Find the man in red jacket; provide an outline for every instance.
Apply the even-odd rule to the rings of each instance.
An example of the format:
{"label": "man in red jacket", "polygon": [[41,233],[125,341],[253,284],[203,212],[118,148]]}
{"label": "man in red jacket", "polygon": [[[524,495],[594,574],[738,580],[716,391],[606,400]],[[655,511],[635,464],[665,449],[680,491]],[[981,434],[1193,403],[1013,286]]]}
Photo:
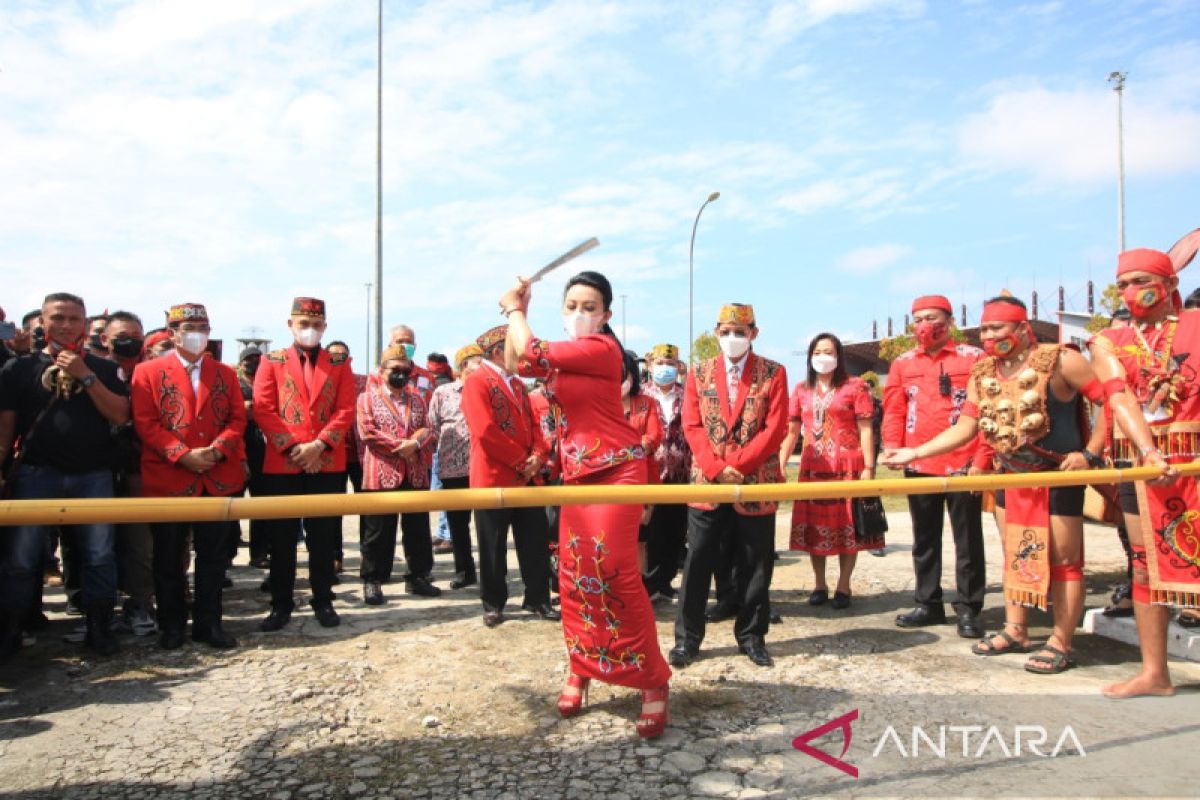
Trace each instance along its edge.
{"label": "man in red jacket", "polygon": [[[176,348],[157,358],[137,365],[133,373],[131,396],[134,426],[142,445],[140,460],[143,497],[240,496],[245,481],[243,433],[247,422],[236,372],[206,354],[210,326],[205,306],[193,302],[172,306],[166,316]],[[152,522],[154,583],[161,647],[172,650],[183,645],[188,612],[185,599],[186,563],[183,552],[190,530],[196,553],[192,638],[216,648],[234,648],[238,642],[222,628],[222,588],[232,528],[225,522]]]}
{"label": "man in red jacket", "polygon": [[[462,410],[468,426],[470,442],[469,482],[471,488],[516,487],[529,485],[539,473],[548,456],[546,444],[535,421],[523,381],[504,370],[504,348],[508,325],[501,325],[486,332],[476,340],[483,354],[483,364],[465,380],[462,392]],[[512,526],[519,567],[526,591],[522,608],[550,621],[561,617],[549,602],[549,555],[547,518],[543,507],[480,509],[475,515],[479,552],[479,575],[485,626],[494,627],[503,621],[503,610],[508,597],[506,581],[506,550],[508,530]]]}
{"label": "man in red jacket", "polygon": [[[255,376],[253,413],[268,443],[263,468],[262,495],[341,494],[345,492],[347,443],[355,412],[355,383],[345,356],[334,357],[319,344],[326,327],[325,303],[317,298],[296,297],[288,323],[295,345],[265,355]],[[314,617],[324,627],[336,627],[341,621],[332,607],[334,568],[341,521],[335,516],[273,520],[269,523],[271,612],[259,629],[272,632],[286,626],[294,607],[293,597],[296,566],[296,532],[302,521],[305,531]]]}
{"label": "man in red jacket", "polygon": [[[953,313],[949,300],[937,294],[914,299],[912,313],[917,346],[895,359],[890,368],[883,399],[882,437],[884,450],[919,446],[955,424],[967,396],[967,384],[972,366],[985,355],[981,349],[951,340]],[[986,582],[980,496],[967,492],[909,495],[908,502],[912,518],[916,608],[895,618],[898,626],[907,628],[946,623],[941,589],[943,512],[948,509],[955,542],[957,595],[954,603],[960,637],[979,639],[983,633],[977,619],[983,604]],[[972,443],[944,455],[915,461],[905,467],[905,477],[947,476],[990,469],[991,449]]]}
{"label": "man in red jacket", "polygon": [[[787,430],[788,383],[784,366],[753,353],[751,343],[759,334],[751,305],[729,304],[721,308],[715,330],[722,354],[698,364],[686,382],[682,413],[684,433],[692,453],[692,484],[755,484],[784,482],[785,478],[779,462],[779,451]],[[776,502],[747,502],[732,504],[689,504],[688,548],[675,627],[675,646],[668,655],[672,666],[685,667],[696,657],[705,633],[705,605],[724,537],[732,537],[738,611],[733,630],[741,652],[759,667],[773,664],[764,640],[770,624],[769,587],[773,569]]]}

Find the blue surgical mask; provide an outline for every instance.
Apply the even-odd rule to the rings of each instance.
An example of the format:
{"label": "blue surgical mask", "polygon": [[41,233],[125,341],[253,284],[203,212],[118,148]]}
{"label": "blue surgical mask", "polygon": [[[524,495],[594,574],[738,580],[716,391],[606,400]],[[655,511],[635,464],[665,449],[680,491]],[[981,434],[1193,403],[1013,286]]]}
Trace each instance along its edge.
{"label": "blue surgical mask", "polygon": [[678,374],[678,369],[674,366],[661,364],[659,365],[654,365],[652,369],[652,375],[655,383],[662,385],[667,385],[676,382]]}
{"label": "blue surgical mask", "polygon": [[403,346],[406,356],[409,361],[412,361],[414,357],[416,348],[415,344],[409,343],[404,343]]}

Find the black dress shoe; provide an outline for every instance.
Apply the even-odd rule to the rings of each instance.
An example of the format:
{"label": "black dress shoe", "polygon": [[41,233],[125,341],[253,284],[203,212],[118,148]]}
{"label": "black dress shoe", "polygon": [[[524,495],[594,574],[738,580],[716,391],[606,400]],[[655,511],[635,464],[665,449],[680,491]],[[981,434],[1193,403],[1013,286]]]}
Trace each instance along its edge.
{"label": "black dress shoe", "polygon": [[215,649],[231,649],[237,647],[237,640],[224,630],[220,623],[201,626],[193,625],[192,634],[192,641],[206,643]]}
{"label": "black dress shoe", "polygon": [[957,614],[957,632],[960,637],[971,639],[981,639],[983,636],[983,631],[979,624],[977,616],[973,613],[969,611],[962,611]]}
{"label": "black dress shoe", "polygon": [[165,628],[160,632],[159,645],[163,650],[173,650],[182,647],[185,643],[185,637],[182,629],[172,628]]}
{"label": "black dress shoe", "polygon": [[423,576],[411,576],[406,581],[408,588],[408,593],[426,597],[436,597],[440,596],[441,592],[440,588],[436,587],[429,579]]}
{"label": "black dress shoe", "polygon": [[449,586],[452,590],[456,590],[468,587],[477,584],[477,578],[475,574],[460,575],[455,576],[451,581]]}
{"label": "black dress shoe", "polygon": [[272,632],[280,630],[287,625],[290,620],[291,610],[283,610],[273,609],[260,625],[259,630],[263,632]]}
{"label": "black dress shoe", "polygon": [[683,668],[691,664],[696,658],[699,650],[682,644],[678,644],[670,650],[668,658],[670,666],[678,668]]}
{"label": "black dress shoe", "polygon": [[896,616],[895,623],[898,627],[907,628],[923,627],[931,625],[944,624],[947,620],[944,609],[939,608],[935,611],[925,606],[919,606],[910,612]]}
{"label": "black dress shoe", "polygon": [[718,603],[708,608],[705,613],[705,619],[709,622],[719,622],[735,618],[739,610],[736,605],[728,603]]}
{"label": "black dress shoe", "polygon": [[849,593],[835,592],[832,600],[830,604],[832,609],[841,610],[849,607],[851,603],[851,598]]}
{"label": "black dress shoe", "polygon": [[765,642],[762,637],[754,636],[744,642],[739,644],[739,651],[744,654],[755,664],[762,667],[771,667],[774,663],[766,647]]}
{"label": "black dress shoe", "polygon": [[379,582],[368,581],[363,584],[363,600],[365,604],[374,606],[383,605],[385,601]]}
{"label": "black dress shoe", "polygon": [[340,618],[329,602],[314,602],[310,604],[315,618],[322,627],[329,628],[340,626]]}
{"label": "black dress shoe", "polygon": [[553,608],[548,601],[537,605],[522,604],[522,609],[531,613],[539,617],[544,620],[553,621],[561,620],[561,615],[559,611]]}
{"label": "black dress shoe", "polygon": [[483,621],[486,627],[493,628],[503,623],[504,619],[502,612],[496,611],[487,611],[483,616]]}
{"label": "black dress shoe", "polygon": [[815,589],[810,595],[807,601],[810,606],[817,606],[825,604],[828,600],[828,589]]}

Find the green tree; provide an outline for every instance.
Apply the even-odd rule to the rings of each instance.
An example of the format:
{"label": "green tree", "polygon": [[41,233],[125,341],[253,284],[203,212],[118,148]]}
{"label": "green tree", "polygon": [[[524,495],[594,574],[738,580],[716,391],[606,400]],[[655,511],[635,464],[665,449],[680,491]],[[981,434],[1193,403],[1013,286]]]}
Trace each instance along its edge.
{"label": "green tree", "polygon": [[691,357],[693,364],[715,357],[720,351],[718,340],[716,336],[710,332],[705,332],[696,338],[693,344]]}
{"label": "green tree", "polygon": [[[904,333],[893,337],[880,340],[879,349],[879,355],[881,359],[890,363],[905,352],[915,347],[917,343],[910,324]],[[961,343],[966,341],[966,336],[958,327],[952,326],[950,332],[952,341]]]}
{"label": "green tree", "polygon": [[1115,283],[1110,283],[1104,289],[1100,298],[1100,306],[1106,310],[1108,314],[1095,314],[1085,325],[1085,329],[1090,333],[1096,333],[1107,328],[1111,317],[1115,312],[1124,306],[1123,299]]}

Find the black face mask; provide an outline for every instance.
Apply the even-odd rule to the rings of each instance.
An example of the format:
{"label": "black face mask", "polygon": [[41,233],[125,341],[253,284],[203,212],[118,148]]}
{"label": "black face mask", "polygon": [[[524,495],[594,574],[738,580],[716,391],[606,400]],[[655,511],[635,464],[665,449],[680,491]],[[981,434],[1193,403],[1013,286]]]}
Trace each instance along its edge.
{"label": "black face mask", "polygon": [[140,338],[122,336],[114,338],[110,341],[110,349],[114,355],[124,358],[136,358],[142,354],[144,344],[144,340]]}
{"label": "black face mask", "polygon": [[34,350],[39,351],[43,350],[47,344],[44,328],[40,325],[33,328],[32,333],[33,346]]}
{"label": "black face mask", "polygon": [[104,344],[99,333],[93,333],[88,338],[88,347],[94,350],[107,352],[108,348]]}
{"label": "black face mask", "polygon": [[256,374],[259,364],[256,360],[251,362],[247,362],[244,367],[244,371],[247,375],[252,376]]}
{"label": "black face mask", "polygon": [[402,388],[407,384],[410,373],[406,371],[393,371],[388,373],[387,379],[390,386],[397,389]]}

